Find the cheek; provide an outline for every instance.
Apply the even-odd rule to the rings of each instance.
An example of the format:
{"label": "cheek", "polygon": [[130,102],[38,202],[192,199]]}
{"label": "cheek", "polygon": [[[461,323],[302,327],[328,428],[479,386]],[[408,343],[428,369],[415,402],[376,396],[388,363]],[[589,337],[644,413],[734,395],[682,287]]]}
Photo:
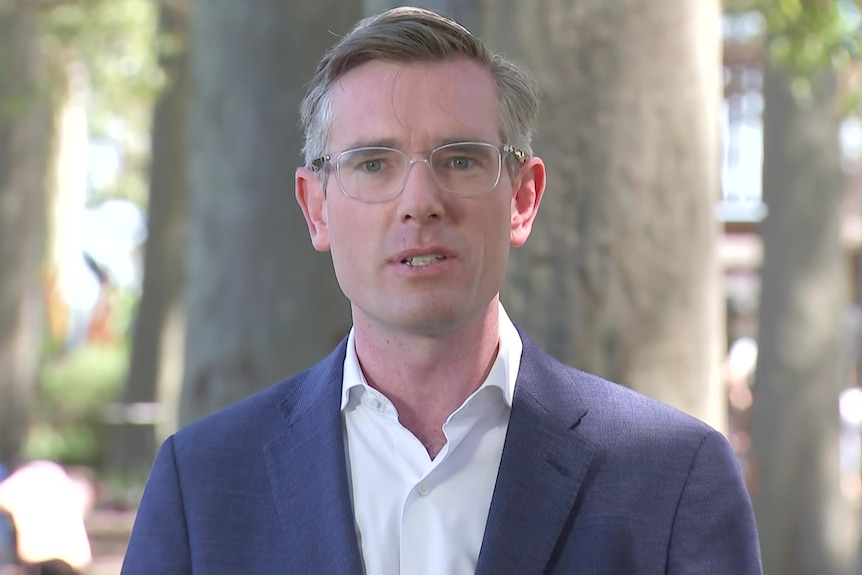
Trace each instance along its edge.
{"label": "cheek", "polygon": [[511,236],[511,218],[512,220],[511,205],[509,202],[503,203],[495,203],[494,207],[487,216],[485,237],[489,243],[488,249],[496,252],[503,251],[507,252],[510,244]]}
{"label": "cheek", "polygon": [[338,285],[347,298],[352,300],[356,295],[355,286],[364,284],[358,277],[362,272],[361,259],[356,250],[355,243],[339,234],[330,235],[330,256]]}
{"label": "cheek", "polygon": [[329,229],[330,249],[336,273],[342,279],[348,279],[347,274],[354,275],[366,267],[372,260],[373,238],[366,232],[371,228],[369,223],[364,221],[361,214],[354,210],[346,210],[341,206],[337,209],[331,209],[329,215]]}
{"label": "cheek", "polygon": [[336,267],[341,267],[350,262],[351,255],[357,247],[357,242],[348,231],[344,229],[344,223],[340,222],[331,222],[329,230],[332,258]]}
{"label": "cheek", "polygon": [[484,261],[483,266],[489,271],[505,265],[505,261],[508,256],[511,240],[511,215],[509,203],[496,202],[491,205],[486,205],[484,210],[479,213],[473,214],[473,229],[477,239],[481,236],[481,243],[482,257]]}

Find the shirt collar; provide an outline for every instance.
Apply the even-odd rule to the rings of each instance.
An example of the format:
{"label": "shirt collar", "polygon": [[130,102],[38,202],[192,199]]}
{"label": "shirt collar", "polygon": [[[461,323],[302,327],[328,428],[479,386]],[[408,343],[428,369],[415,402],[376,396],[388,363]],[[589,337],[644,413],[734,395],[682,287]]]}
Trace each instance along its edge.
{"label": "shirt collar", "polygon": [[[508,406],[512,406],[515,386],[519,369],[523,345],[520,335],[508,316],[502,304],[498,303],[498,310],[499,350],[488,376],[479,389],[490,387],[496,387],[501,390],[504,400]],[[348,337],[343,373],[341,411],[344,411],[354,393],[361,397],[363,392],[378,393],[370,387],[360,367],[355,348],[354,329],[351,328]]]}

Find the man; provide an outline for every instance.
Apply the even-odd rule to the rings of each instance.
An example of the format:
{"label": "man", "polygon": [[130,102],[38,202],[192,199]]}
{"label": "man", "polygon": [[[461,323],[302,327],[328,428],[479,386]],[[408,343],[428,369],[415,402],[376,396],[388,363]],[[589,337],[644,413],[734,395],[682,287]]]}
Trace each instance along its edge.
{"label": "man", "polygon": [[357,573],[381,574],[702,573],[745,575],[760,572],[758,542],[751,507],[732,450],[721,434],[672,408],[556,362],[511,323],[498,299],[510,249],[527,241],[545,189],[545,167],[529,146],[538,105],[534,85],[520,69],[492,54],[463,27],[431,12],[405,7],[364,21],[338,42],[320,64],[302,106],[306,164],[296,172],[296,194],[316,250],[330,251],[339,284],[352,306],[353,327],[346,339],[321,363],[238,404],[189,426],[165,442],[154,464],[129,545],[123,572],[172,574]]}

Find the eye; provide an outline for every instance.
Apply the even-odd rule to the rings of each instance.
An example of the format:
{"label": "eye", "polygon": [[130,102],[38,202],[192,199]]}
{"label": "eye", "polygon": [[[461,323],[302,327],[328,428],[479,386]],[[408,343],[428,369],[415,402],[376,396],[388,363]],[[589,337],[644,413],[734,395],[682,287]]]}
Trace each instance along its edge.
{"label": "eye", "polygon": [[382,168],[382,161],[379,159],[373,159],[364,161],[361,166],[363,171],[369,173],[375,173],[379,172]]}
{"label": "eye", "polygon": [[442,146],[432,153],[432,161],[438,169],[453,172],[476,172],[490,169],[496,163],[494,156],[499,153],[493,146],[475,143],[459,143]]}
{"label": "eye", "polygon": [[397,167],[402,160],[398,151],[384,148],[361,148],[350,150],[342,154],[339,159],[340,168],[343,173],[348,173],[358,176],[381,176],[387,174]]}
{"label": "eye", "polygon": [[472,159],[465,156],[455,156],[450,158],[448,162],[451,167],[459,170],[468,169],[473,164]]}

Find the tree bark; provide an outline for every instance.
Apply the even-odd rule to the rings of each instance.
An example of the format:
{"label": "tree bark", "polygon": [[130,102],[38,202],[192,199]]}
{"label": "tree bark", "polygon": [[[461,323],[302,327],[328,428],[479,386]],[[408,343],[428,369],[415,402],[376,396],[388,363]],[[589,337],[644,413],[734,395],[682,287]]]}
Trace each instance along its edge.
{"label": "tree bark", "polygon": [[[89,124],[88,103],[91,97],[89,70],[74,50],[54,53],[48,64],[53,80],[51,87],[53,132],[47,169],[47,228],[45,234],[45,274],[48,308],[47,312],[51,335],[62,346],[56,351],[61,357],[86,342],[90,328],[92,306],[98,295],[89,290],[98,291],[97,285],[82,289],[82,278],[89,274],[84,254],[86,204],[88,197],[88,166]],[[98,284],[96,278],[92,278],[93,284]]]}
{"label": "tree bark", "polygon": [[302,215],[293,198],[294,168],[301,163],[299,152],[302,138],[298,128],[298,105],[319,58],[339,34],[346,33],[363,12],[359,1],[285,2],[281,0],[261,0],[253,5],[232,0],[202,0],[195,8],[191,29],[192,85],[189,240],[187,254],[186,304],[187,314],[186,360],[180,423],[186,423],[236,401],[320,360],[346,333],[350,325],[349,308],[336,283],[328,255],[313,252]]}
{"label": "tree bark", "polygon": [[788,575],[814,573],[849,574],[857,542],[848,511],[839,489],[838,439],[839,435],[838,393],[841,386],[838,372],[842,318],[848,303],[848,278],[840,241],[842,179],[840,163],[838,100],[834,75],[825,73],[813,81],[813,98],[798,100],[792,95],[790,75],[767,65],[764,77],[764,198],[770,213],[761,228],[764,250],[759,326],[759,351],[755,377],[752,416],[753,458],[757,475],[753,496],[762,542],[764,572]]}
{"label": "tree bark", "polygon": [[720,363],[724,345],[723,300],[716,251],[718,226],[713,214],[719,185],[720,3],[716,0],[542,0],[529,4],[513,0],[485,0],[484,34],[495,48],[525,63],[536,74],[544,96],[535,149],[548,165],[548,187],[531,240],[513,254],[503,300],[513,317],[558,359],[679,407],[724,431],[726,424],[726,394],[720,380]]}
{"label": "tree bark", "polygon": [[182,295],[185,233],[186,229],[188,194],[187,171],[187,104],[189,96],[188,52],[188,16],[162,4],[159,9],[159,42],[166,40],[172,48],[160,55],[160,64],[167,82],[156,103],[153,119],[148,210],[148,233],[144,256],[144,273],[141,300],[135,317],[131,358],[124,396],[127,409],[136,404],[159,404],[153,419],[126,422],[115,436],[113,449],[115,466],[131,479],[145,479],[154,457],[157,443],[176,428],[176,416],[182,379],[184,320]]}
{"label": "tree bark", "polygon": [[406,3],[395,0],[364,0],[365,13],[370,16],[391,8],[407,5],[425,8],[440,13],[453,19],[466,28],[474,32],[478,32],[481,25],[481,0],[416,0]]}
{"label": "tree bark", "polygon": [[13,1],[0,6],[0,462],[8,464],[18,459],[24,447],[37,379],[38,362],[42,333],[42,291],[40,269],[44,246],[46,193],[45,184],[51,129],[50,110],[43,96],[43,69],[39,51],[36,12],[30,2]]}

